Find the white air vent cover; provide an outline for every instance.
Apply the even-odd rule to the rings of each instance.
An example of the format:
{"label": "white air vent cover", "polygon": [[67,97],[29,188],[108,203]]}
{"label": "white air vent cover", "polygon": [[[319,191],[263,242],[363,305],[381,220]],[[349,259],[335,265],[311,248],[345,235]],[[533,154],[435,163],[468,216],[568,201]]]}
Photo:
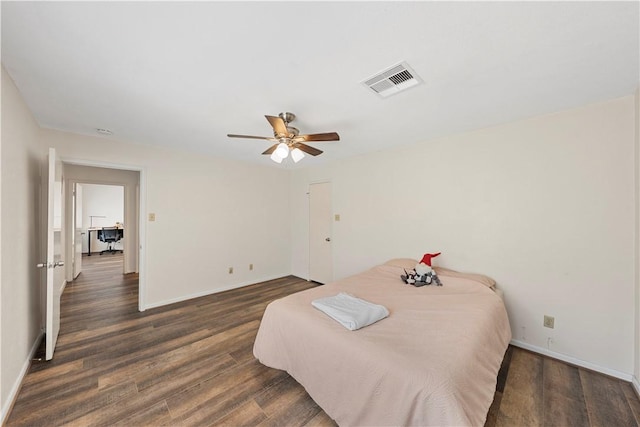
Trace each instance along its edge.
{"label": "white air vent cover", "polygon": [[367,79],[363,84],[382,97],[387,97],[415,86],[422,82],[415,72],[410,68],[406,62],[402,62]]}

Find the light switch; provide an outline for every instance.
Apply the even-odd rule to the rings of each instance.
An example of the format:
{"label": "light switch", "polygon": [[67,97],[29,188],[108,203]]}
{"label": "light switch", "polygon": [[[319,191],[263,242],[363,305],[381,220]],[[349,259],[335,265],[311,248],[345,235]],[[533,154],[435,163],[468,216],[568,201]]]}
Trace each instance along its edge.
{"label": "light switch", "polygon": [[151,222],[155,221],[156,217],[155,219],[155,213],[149,213],[148,217],[150,222]]}
{"label": "light switch", "polygon": [[335,213],[334,218],[336,222],[340,221],[340,214],[336,214]]}

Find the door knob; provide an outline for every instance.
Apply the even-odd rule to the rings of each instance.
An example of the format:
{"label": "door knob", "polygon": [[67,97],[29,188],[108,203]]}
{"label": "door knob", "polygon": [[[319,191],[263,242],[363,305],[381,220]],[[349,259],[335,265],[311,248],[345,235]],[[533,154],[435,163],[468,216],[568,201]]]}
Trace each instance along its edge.
{"label": "door knob", "polygon": [[47,264],[45,263],[38,263],[37,266],[37,268],[43,268],[47,267]]}
{"label": "door knob", "polygon": [[328,237],[324,239],[326,240],[325,241],[329,242],[332,240],[330,239],[332,238]]}
{"label": "door knob", "polygon": [[53,265],[54,269],[55,267],[64,266],[64,261],[58,261],[54,263]]}

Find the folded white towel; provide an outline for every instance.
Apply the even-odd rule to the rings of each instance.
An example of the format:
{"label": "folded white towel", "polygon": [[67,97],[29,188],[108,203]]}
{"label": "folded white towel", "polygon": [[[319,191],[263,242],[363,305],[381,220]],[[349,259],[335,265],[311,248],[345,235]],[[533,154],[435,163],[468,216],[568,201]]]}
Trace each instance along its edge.
{"label": "folded white towel", "polygon": [[312,305],[343,325],[346,328],[353,331],[364,327],[374,323],[388,316],[389,312],[387,308],[383,306],[369,302],[345,293],[339,293],[338,295],[317,299],[312,301]]}

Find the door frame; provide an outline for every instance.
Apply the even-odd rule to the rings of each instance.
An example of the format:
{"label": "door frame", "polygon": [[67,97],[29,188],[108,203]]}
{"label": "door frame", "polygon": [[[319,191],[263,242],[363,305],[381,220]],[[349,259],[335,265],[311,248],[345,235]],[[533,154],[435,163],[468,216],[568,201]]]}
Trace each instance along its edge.
{"label": "door frame", "polygon": [[[70,234],[71,241],[69,247],[71,248],[69,260],[71,263],[70,274],[67,274],[67,280],[71,281],[75,280],[82,270],[81,270],[76,274],[78,262],[76,258],[77,253],[78,223],[78,192],[82,193],[82,183],[72,182],[74,183],[70,183],[71,191],[70,198],[71,196],[71,208],[70,215],[71,223],[69,236]],[[82,233],[80,233],[80,240],[82,240]],[[80,258],[80,265],[82,264],[82,260]],[[83,245],[81,241],[79,245]],[[69,273],[68,269],[66,273]]]}
{"label": "door frame", "polygon": [[[136,197],[135,205],[131,207],[137,214],[138,236],[138,271],[139,275],[138,284],[138,311],[146,311],[146,241],[146,171],[145,166],[125,164],[120,164],[82,159],[70,157],[60,156],[63,164],[112,169],[139,172],[139,178],[138,188],[131,189],[134,193]],[[122,185],[122,183],[109,182],[97,180],[94,182],[88,182],[84,180],[74,180],[71,181],[92,184],[117,185]],[[65,253],[68,253],[68,243],[65,242]],[[126,191],[125,193],[125,204],[126,202]]]}

